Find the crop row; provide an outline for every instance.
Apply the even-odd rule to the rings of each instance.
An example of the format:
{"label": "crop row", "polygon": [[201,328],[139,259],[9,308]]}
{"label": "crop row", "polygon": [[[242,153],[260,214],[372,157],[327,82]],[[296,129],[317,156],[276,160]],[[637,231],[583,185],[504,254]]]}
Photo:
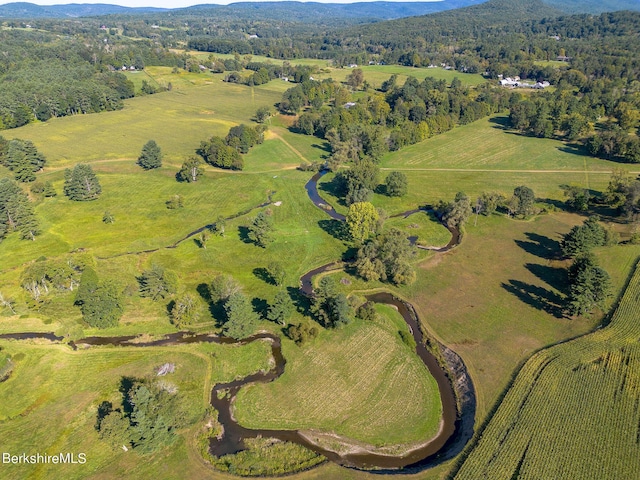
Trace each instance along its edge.
{"label": "crop row", "polygon": [[640,266],[635,273],[609,325],[593,334],[547,349],[533,356],[520,371],[513,385],[456,476],[461,479],[546,478],[596,479],[613,478],[636,478],[640,469],[640,345],[637,341],[640,337]]}

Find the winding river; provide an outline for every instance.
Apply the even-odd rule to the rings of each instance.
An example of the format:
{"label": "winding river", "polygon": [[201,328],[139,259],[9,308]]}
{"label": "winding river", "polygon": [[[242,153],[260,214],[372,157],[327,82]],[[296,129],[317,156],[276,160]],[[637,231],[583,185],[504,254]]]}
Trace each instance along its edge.
{"label": "winding river", "polygon": [[[217,456],[238,452],[244,448],[244,439],[260,436],[298,443],[326,457],[331,461],[347,467],[371,470],[381,473],[409,473],[426,469],[453,458],[460,453],[473,434],[476,404],[473,386],[463,362],[457,354],[443,345],[435,344],[447,366],[446,371],[425,345],[428,340],[424,337],[416,311],[411,304],[386,292],[367,295],[368,300],[394,306],[402,316],[409,327],[416,342],[416,352],[437,382],[443,407],[443,422],[439,434],[402,456],[386,455],[373,452],[341,454],[318,445],[302,432],[295,430],[248,429],[238,424],[232,413],[232,406],[238,390],[248,384],[256,382],[270,382],[281,376],[285,369],[286,361],[282,354],[280,337],[269,333],[259,333],[242,340],[236,340],[216,335],[181,332],[166,335],[159,339],[144,341],[135,336],[103,337],[89,337],[69,343],[73,349],[109,345],[137,347],[152,347],[203,342],[244,345],[255,341],[265,341],[270,343],[274,366],[270,371],[256,373],[235,381],[213,386],[210,401],[219,413],[219,421],[224,427],[223,436],[210,440],[210,452]],[[345,218],[322,199],[317,190],[317,181],[325,172],[318,172],[305,186],[310,199],[332,218],[343,222]],[[312,270],[300,278],[301,292],[308,296],[313,296],[312,278],[317,274],[343,268],[343,262],[333,262]],[[0,334],[0,339],[14,339],[18,340],[39,339],[60,342],[65,339],[50,333],[31,333]],[[460,242],[460,232],[450,228],[452,240],[445,247],[418,247],[439,252],[447,252]],[[425,207],[395,215],[405,217],[431,208]],[[186,236],[183,240],[203,230],[206,226]]]}

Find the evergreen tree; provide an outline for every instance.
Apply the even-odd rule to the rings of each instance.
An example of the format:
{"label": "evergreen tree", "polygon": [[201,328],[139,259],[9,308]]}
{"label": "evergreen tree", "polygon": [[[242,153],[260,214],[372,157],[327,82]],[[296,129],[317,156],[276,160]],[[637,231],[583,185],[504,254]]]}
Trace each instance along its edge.
{"label": "evergreen tree", "polygon": [[107,224],[111,224],[115,223],[115,217],[109,211],[105,211],[102,219],[103,223]]}
{"label": "evergreen tree", "polygon": [[597,264],[592,254],[586,254],[577,257],[569,270],[569,292],[567,310],[571,315],[584,315],[590,313],[595,307],[602,307],[605,300],[611,296],[611,281],[608,273]]}
{"label": "evergreen tree", "polygon": [[599,217],[595,216],[591,216],[585,221],[583,225],[573,227],[570,232],[565,235],[561,244],[561,248],[564,255],[568,257],[575,257],[589,252],[596,247],[606,245],[607,235],[606,230],[599,222]]}
{"label": "evergreen tree", "polygon": [[157,168],[161,167],[162,163],[162,156],[161,149],[154,140],[149,140],[143,147],[140,155],[137,162],[143,169],[148,170]]}
{"label": "evergreen tree", "polygon": [[272,321],[280,324],[284,326],[287,322],[287,320],[293,312],[294,308],[293,302],[288,294],[285,290],[280,290],[276,295],[273,302],[270,306],[268,311],[267,318]]}
{"label": "evergreen tree", "polygon": [[270,216],[269,216],[264,212],[259,212],[252,222],[248,227],[248,237],[257,245],[263,248],[274,241],[272,234],[273,228],[273,223]]}
{"label": "evergreen tree", "polygon": [[15,219],[17,222],[19,232],[22,239],[35,240],[35,237],[41,233],[40,227],[33,208],[27,197],[24,194],[17,197],[13,203],[15,202],[16,206],[15,215]]}
{"label": "evergreen tree", "polygon": [[231,338],[240,339],[250,336],[255,330],[259,321],[259,317],[253,309],[249,300],[242,292],[237,292],[230,295],[224,304],[224,308],[226,313],[227,319],[223,327],[223,334]]}
{"label": "evergreen tree", "polygon": [[35,181],[36,177],[32,167],[27,158],[25,154],[22,150],[16,150],[13,154],[11,161],[11,169],[13,170],[15,179],[21,182],[26,183]]}
{"label": "evergreen tree", "polygon": [[93,171],[91,166],[86,164],[77,164],[72,170],[68,169],[65,170],[65,181],[63,189],[64,193],[70,200],[79,201],[89,201],[97,199],[101,193],[101,187],[97,178]]}
{"label": "evergreen tree", "polygon": [[46,158],[39,152],[31,141],[18,139],[12,139],[3,147],[5,151],[4,155],[0,155],[0,162],[9,168],[14,174],[16,180],[23,182],[31,182],[35,180],[35,172],[40,171],[46,162]]}
{"label": "evergreen tree", "polygon": [[137,381],[128,392],[128,403],[132,408],[130,415],[130,425],[131,437],[134,448],[142,453],[150,453],[174,442],[177,437],[177,430],[186,425],[187,417],[182,396],[176,391],[161,384],[147,381]]}
{"label": "evergreen tree", "polygon": [[335,281],[332,277],[323,277],[320,281],[318,287],[315,291],[315,295],[312,301],[311,311],[322,326],[326,328],[334,328],[342,324],[348,323],[351,319],[352,309],[346,296],[342,293],[338,293]]}
{"label": "evergreen tree", "polygon": [[39,225],[32,205],[27,196],[22,190],[14,181],[6,178],[0,179],[0,240],[7,234],[13,231],[19,231],[22,239],[27,239],[34,240],[36,236],[40,233]]}
{"label": "evergreen tree", "polygon": [[145,270],[138,279],[139,284],[140,296],[150,298],[155,301],[156,300],[163,299],[176,292],[178,280],[176,276],[173,272],[169,271],[158,265],[154,264],[149,270]]}
{"label": "evergreen tree", "polygon": [[53,197],[57,196],[57,192],[53,186],[52,182],[48,181],[46,183],[45,181],[43,193],[45,197]]}

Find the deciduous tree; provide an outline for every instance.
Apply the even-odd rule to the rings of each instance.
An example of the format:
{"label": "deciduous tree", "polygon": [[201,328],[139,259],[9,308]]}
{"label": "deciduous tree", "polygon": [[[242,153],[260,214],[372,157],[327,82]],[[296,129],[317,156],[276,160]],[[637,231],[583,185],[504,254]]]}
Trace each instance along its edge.
{"label": "deciduous tree", "polygon": [[393,171],[387,176],[385,181],[386,187],[386,194],[389,196],[398,197],[406,195],[408,188],[408,183],[406,175],[404,173],[397,171]]}
{"label": "deciduous tree", "polygon": [[190,183],[195,182],[203,175],[204,171],[202,167],[202,160],[195,156],[191,156],[188,160],[184,162],[180,170],[177,175],[178,180]]}
{"label": "deciduous tree", "polygon": [[179,329],[197,322],[200,314],[200,304],[196,296],[189,293],[185,293],[176,299],[171,309],[170,315],[172,323]]}
{"label": "deciduous tree", "polygon": [[359,243],[362,242],[376,231],[378,219],[378,213],[375,207],[370,202],[358,202],[351,205],[346,217],[346,221],[351,237],[354,241]]}

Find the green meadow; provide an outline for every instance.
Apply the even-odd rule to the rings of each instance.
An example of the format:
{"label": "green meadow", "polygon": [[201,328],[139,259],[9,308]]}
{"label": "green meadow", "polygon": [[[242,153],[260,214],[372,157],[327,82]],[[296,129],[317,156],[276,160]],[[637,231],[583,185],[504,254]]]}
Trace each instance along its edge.
{"label": "green meadow", "polygon": [[[286,270],[284,286],[295,293],[302,273],[340,258],[348,246],[331,234],[326,214],[309,202],[303,187],[312,174],[294,169],[302,163],[321,161],[328,153],[324,140],[290,132],[291,117],[273,117],[263,143],[246,155],[244,171],[232,172],[207,167],[202,179],[190,185],[174,180],[180,164],[210,135],[225,135],[231,125],[250,124],[258,106],[273,106],[290,85],[278,80],[255,88],[222,82],[221,75],[174,73],[168,67],[149,67],[145,72],[127,73],[139,89],[143,79],[174,87],[171,91],[129,99],[121,111],[57,119],[1,132],[6,137],[32,140],[49,161],[37,179],[53,181],[58,197],[33,200],[44,233],[31,243],[11,235],[0,243],[0,292],[16,300],[16,314],[0,309],[0,332],[53,331],[67,336],[161,334],[175,331],[167,315],[167,302],[154,302],[137,294],[137,276],[155,263],[177,273],[181,291],[198,292],[219,273],[232,274],[258,308],[272,301],[279,288],[265,280],[263,270],[270,262],[280,262]],[[585,219],[582,215],[553,210],[564,199],[562,185],[577,185],[601,192],[615,167],[636,173],[636,167],[586,157],[564,142],[523,137],[506,130],[503,114],[443,134],[383,157],[381,182],[389,171],[402,170],[409,178],[409,194],[399,199],[375,193],[373,203],[393,215],[466,192],[473,200],[484,191],[499,191],[509,196],[516,186],[529,185],[550,212],[525,221],[500,215],[472,217],[465,227],[462,244],[446,254],[421,251],[414,259],[418,278],[413,285],[398,288],[378,282],[365,282],[345,270],[333,274],[345,293],[386,289],[414,303],[425,330],[463,356],[479,399],[476,420],[479,426],[494,408],[520,366],[538,350],[592,330],[606,312],[579,319],[566,319],[558,311],[565,295],[563,271],[568,264],[557,256],[561,236]],[[261,341],[240,347],[202,344],[160,348],[106,347],[75,351],[64,345],[0,340],[0,368],[3,354],[18,358],[11,378],[0,384],[0,433],[10,451],[85,451],[90,461],[82,467],[12,466],[5,478],[116,478],[126,475],[163,478],[233,478],[214,471],[199,454],[195,445],[213,384],[270,368],[269,349]],[[334,331],[321,329],[319,337],[301,347],[283,339],[286,372],[274,382],[242,388],[236,400],[236,416],[244,426],[320,430],[386,448],[420,442],[437,431],[441,412],[434,380],[397,334],[405,327],[396,311],[379,305],[379,318],[370,324],[359,320]],[[94,428],[98,403],[117,400],[119,380],[126,375],[151,375],[154,367],[170,360],[179,366],[171,380],[187,398],[191,424],[171,447],[145,457],[133,452],[113,451],[99,441]],[[72,292],[53,292],[35,307],[19,284],[23,270],[38,259],[67,259],[72,252],[93,255],[100,277],[116,280],[126,293],[124,317],[118,327],[100,331],[84,326]],[[80,162],[92,164],[104,193],[93,202],[72,202],[62,195],[64,169]],[[423,245],[442,246],[451,235],[433,216],[422,211],[406,218],[390,218],[385,226],[400,228]],[[596,251],[619,293],[640,254],[638,245],[621,245]],[[364,65],[365,77],[373,86],[391,75],[437,76],[449,81],[456,75],[472,86],[481,78],[438,69]],[[260,210],[273,218],[275,241],[264,249],[247,242],[244,228]],[[163,168],[146,172],[135,164],[143,144],[154,138],[164,152]],[[370,474],[326,464],[292,478],[376,478]],[[204,246],[188,234],[222,217],[248,212],[227,222],[225,237],[212,236]],[[220,313],[200,297],[202,315],[194,331],[219,332]],[[333,193],[330,173],[320,181],[319,193],[341,213],[347,210]],[[434,469],[401,478],[443,478],[452,464],[447,463]],[[184,197],[184,209],[168,210],[165,203],[173,194]],[[280,326],[263,320],[259,329],[282,334]],[[326,75],[342,80],[350,69],[331,69]],[[613,225],[627,240],[631,226],[620,223]],[[101,222],[106,210],[116,218],[112,225]],[[290,322],[310,321],[296,310]]]}

